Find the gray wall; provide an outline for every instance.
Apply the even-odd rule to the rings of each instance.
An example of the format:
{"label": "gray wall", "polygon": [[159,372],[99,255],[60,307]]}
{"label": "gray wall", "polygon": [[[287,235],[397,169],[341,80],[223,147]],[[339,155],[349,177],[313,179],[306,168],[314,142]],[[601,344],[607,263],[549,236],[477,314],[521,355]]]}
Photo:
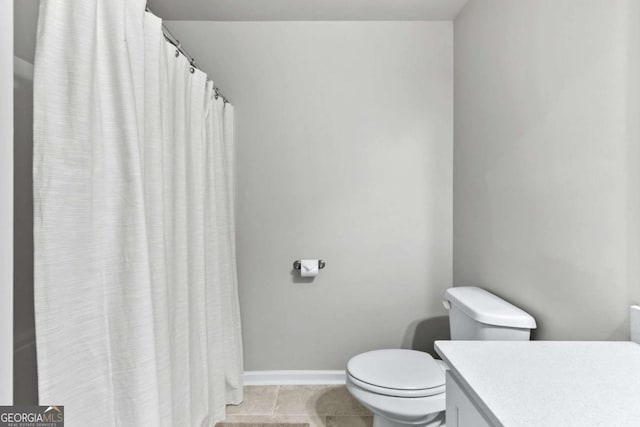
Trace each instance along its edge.
{"label": "gray wall", "polygon": [[[452,22],[347,22],[231,23],[174,21],[167,24],[237,108],[237,164],[238,186],[237,215],[239,276],[246,370],[289,369],[343,369],[349,357],[365,350],[399,346],[431,349],[433,337],[448,335],[441,302],[444,289],[452,284],[452,194],[453,42]],[[301,258],[325,258],[328,267],[312,282],[301,281],[292,270],[292,261]]]}
{"label": "gray wall", "polygon": [[14,332],[13,349],[14,353],[13,372],[14,380],[13,389],[14,405],[32,405],[38,403],[38,394],[33,293],[34,289],[33,284],[34,269],[33,262],[33,207],[32,184],[33,122],[33,67],[39,0],[15,0],[14,5],[14,60],[13,64],[14,132],[13,146],[14,150],[14,219],[13,230],[15,238],[13,242],[14,257],[13,262],[14,306]]}
{"label": "gray wall", "polygon": [[627,320],[629,302],[640,302],[638,242],[640,176],[638,118],[639,82],[638,51],[640,14],[637,0],[470,0],[455,22],[454,284],[483,286],[525,308],[537,318],[540,328],[536,336],[543,339],[607,339],[628,337]]}
{"label": "gray wall", "polygon": [[14,234],[14,383],[14,405],[28,405],[37,404],[38,400],[34,307],[33,221],[32,172],[33,140],[33,64],[16,57],[14,61]]}
{"label": "gray wall", "polygon": [[34,63],[36,39],[37,37],[37,23],[40,0],[14,0],[14,55],[32,64]]}

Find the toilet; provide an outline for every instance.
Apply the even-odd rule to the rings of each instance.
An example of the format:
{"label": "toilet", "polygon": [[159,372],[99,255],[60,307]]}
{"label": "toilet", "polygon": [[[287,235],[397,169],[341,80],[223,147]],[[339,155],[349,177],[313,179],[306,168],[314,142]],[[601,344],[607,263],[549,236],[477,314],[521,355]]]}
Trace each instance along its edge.
{"label": "toilet", "polygon": [[[374,427],[401,427],[405,426],[428,427],[445,426],[445,363],[424,352],[401,349],[385,349],[366,352],[353,357],[348,361],[346,385],[349,391],[359,402],[374,414]],[[529,340],[531,330],[536,328],[535,319],[526,312],[504,300],[478,287],[455,287],[447,290],[443,303],[449,310],[451,340]]]}

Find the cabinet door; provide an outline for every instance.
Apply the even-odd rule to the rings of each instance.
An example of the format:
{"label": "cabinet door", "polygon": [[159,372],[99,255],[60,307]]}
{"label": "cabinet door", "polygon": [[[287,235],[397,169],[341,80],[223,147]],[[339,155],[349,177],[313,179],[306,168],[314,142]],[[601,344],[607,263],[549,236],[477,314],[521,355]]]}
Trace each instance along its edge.
{"label": "cabinet door", "polygon": [[469,396],[451,373],[450,371],[447,371],[446,378],[446,423],[447,427],[491,427]]}

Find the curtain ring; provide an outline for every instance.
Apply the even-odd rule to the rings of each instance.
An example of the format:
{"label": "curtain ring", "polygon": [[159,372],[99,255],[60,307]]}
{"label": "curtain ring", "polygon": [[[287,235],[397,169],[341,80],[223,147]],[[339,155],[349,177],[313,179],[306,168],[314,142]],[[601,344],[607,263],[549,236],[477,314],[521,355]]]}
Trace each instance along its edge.
{"label": "curtain ring", "polygon": [[179,50],[177,49],[176,48],[175,55],[176,58],[179,57]]}
{"label": "curtain ring", "polygon": [[192,65],[192,67],[190,67],[190,72],[193,74],[195,71],[195,69]]}

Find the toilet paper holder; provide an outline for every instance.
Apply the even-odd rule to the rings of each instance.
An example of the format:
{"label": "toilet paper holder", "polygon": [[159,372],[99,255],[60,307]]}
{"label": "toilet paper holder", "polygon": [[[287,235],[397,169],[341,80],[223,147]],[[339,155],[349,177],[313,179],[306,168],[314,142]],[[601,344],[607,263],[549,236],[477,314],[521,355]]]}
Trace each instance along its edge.
{"label": "toilet paper holder", "polygon": [[[296,270],[300,270],[301,268],[301,262],[300,260],[296,260],[293,264],[293,268]],[[322,260],[318,260],[318,268],[321,269],[325,268],[326,263]]]}

